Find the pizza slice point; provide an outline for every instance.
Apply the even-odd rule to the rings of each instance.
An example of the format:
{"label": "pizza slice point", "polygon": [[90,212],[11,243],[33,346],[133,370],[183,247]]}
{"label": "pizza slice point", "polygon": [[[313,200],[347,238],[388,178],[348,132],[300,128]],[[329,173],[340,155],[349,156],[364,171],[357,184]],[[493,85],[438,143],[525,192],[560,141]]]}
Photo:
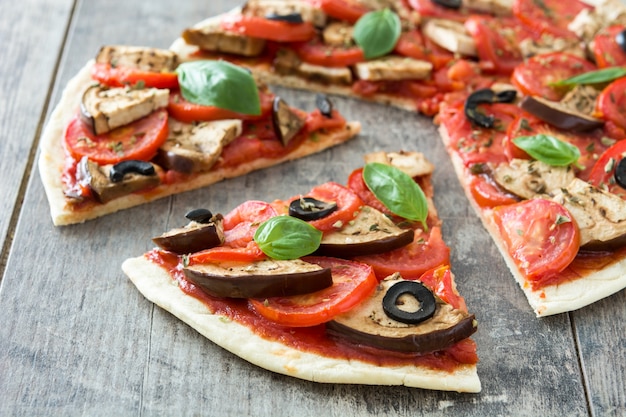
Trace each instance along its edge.
{"label": "pizza slice point", "polygon": [[[449,261],[449,251],[441,239],[439,228],[441,224],[433,205],[430,178],[433,166],[418,152],[378,153],[367,156],[370,162],[350,176],[347,186],[332,182],[319,185],[304,194],[273,202],[247,201],[223,216],[200,208],[189,215],[190,224],[155,238],[158,247],[141,256],[128,259],[122,265],[123,271],[146,298],[176,316],[219,346],[264,369],[313,382],[405,386],[448,391],[479,392],[481,387],[476,368],[476,346],[470,337],[477,329],[477,322],[456,287]],[[189,245],[194,239],[189,233],[213,236],[205,245]],[[380,242],[393,241],[387,248]],[[210,226],[209,232],[196,232]],[[333,244],[323,247],[324,240]]]}
{"label": "pizza slice point", "polygon": [[178,193],[202,187],[287,161],[301,158],[347,141],[360,133],[360,123],[346,121],[325,96],[317,99],[322,108],[307,112],[292,107],[241,67],[221,61],[199,61],[189,65],[181,65],[177,54],[169,50],[120,45],[104,46],[92,61],[88,62],[68,84],[42,135],[39,168],[55,226],[81,222]]}

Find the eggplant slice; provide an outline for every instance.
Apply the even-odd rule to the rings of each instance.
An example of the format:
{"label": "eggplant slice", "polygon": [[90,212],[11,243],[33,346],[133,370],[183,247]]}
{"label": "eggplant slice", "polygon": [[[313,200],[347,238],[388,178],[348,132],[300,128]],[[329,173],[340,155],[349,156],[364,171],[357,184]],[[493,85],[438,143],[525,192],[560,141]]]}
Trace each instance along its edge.
{"label": "eggplant slice", "polygon": [[159,236],[153,238],[152,241],[162,249],[179,254],[186,254],[196,252],[218,246],[222,244],[224,240],[223,222],[223,215],[217,214],[207,222],[192,221],[187,225],[183,227],[173,229]]}

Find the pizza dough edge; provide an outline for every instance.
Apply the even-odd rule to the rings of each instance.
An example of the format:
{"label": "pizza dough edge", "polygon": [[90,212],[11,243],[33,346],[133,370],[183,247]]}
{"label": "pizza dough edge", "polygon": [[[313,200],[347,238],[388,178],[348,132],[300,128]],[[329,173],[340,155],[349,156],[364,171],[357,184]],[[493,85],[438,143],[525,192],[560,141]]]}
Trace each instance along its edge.
{"label": "pizza dough edge", "polygon": [[454,372],[438,371],[423,367],[400,366],[396,367],[382,367],[355,360],[344,360],[324,357],[313,353],[300,351],[276,342],[261,338],[245,326],[211,313],[203,303],[181,291],[171,278],[165,269],[141,256],[127,259],[121,268],[145,298],[177,317],[209,340],[245,360],[266,370],[313,382],[376,385],[403,385],[410,387],[438,390],[474,393],[480,392],[481,388],[476,365],[468,365]]}

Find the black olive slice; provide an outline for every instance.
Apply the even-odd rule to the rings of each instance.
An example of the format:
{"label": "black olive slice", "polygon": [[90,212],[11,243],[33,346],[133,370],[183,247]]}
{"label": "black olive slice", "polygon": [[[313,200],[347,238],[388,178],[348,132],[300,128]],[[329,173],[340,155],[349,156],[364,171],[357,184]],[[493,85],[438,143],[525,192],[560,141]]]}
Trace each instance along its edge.
{"label": "black olive slice", "polygon": [[624,30],[618,33],[615,37],[615,41],[621,49],[625,52],[626,52],[626,29],[624,29]]}
{"label": "black olive slice", "polygon": [[303,197],[294,200],[290,203],[289,210],[289,215],[305,221],[316,220],[327,216],[337,209],[336,203],[328,203],[309,197]]}
{"label": "black olive slice", "polygon": [[265,15],[265,18],[269,20],[273,20],[296,24],[303,23],[304,21],[301,14],[297,12],[293,12],[295,13],[283,14],[269,13]]}
{"label": "black olive slice", "polygon": [[625,189],[626,189],[626,157],[623,157],[617,164],[614,175],[617,184],[621,187]]}
{"label": "black olive slice", "polygon": [[487,115],[479,111],[478,110],[478,105],[486,103],[509,103],[515,100],[517,93],[515,90],[508,90],[497,93],[490,89],[481,89],[474,92],[467,98],[464,109],[465,114],[471,121],[479,126],[487,128],[493,128],[495,120],[493,115]]}
{"label": "black olive slice", "polygon": [[199,223],[210,223],[213,216],[212,212],[207,209],[201,208],[197,209],[194,209],[186,213],[185,217],[190,220]]}
{"label": "black olive slice", "polygon": [[322,115],[328,118],[332,118],[332,113],[333,107],[332,103],[325,94],[317,94],[316,97],[316,106],[320,111]]}
{"label": "black olive slice", "polygon": [[462,4],[462,0],[432,0],[432,2],[440,6],[453,9],[458,9],[460,8]]}
{"label": "black olive slice", "polygon": [[[383,310],[389,317],[397,321],[408,324],[418,324],[430,318],[434,315],[436,308],[436,301],[431,291],[418,281],[400,281],[389,288],[383,299]],[[420,308],[413,312],[400,309],[398,306],[398,298],[405,294],[413,296],[416,300],[420,302]]]}
{"label": "black olive slice", "polygon": [[154,166],[150,163],[145,161],[135,160],[126,160],[118,163],[112,166],[109,173],[109,177],[110,181],[114,183],[122,181],[125,175],[131,173],[135,173],[140,174],[146,176],[150,176],[155,174],[155,170]]}

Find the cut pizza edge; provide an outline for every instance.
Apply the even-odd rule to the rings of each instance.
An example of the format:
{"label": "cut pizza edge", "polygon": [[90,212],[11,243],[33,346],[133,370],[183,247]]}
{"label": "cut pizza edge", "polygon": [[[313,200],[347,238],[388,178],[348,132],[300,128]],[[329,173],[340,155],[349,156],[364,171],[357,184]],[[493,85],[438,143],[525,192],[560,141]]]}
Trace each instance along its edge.
{"label": "cut pizza edge", "polygon": [[451,372],[416,366],[379,366],[356,359],[342,359],[327,357],[295,348],[261,337],[242,324],[211,312],[205,304],[180,290],[166,270],[143,257],[129,258],[122,264],[122,269],[141,293],[149,300],[187,324],[212,342],[245,360],[264,369],[311,382],[374,385],[402,385],[415,388],[473,393],[480,392],[481,388],[476,365],[464,365]]}
{"label": "cut pizza edge", "polygon": [[[466,169],[463,162],[455,152],[448,152],[458,179],[470,204],[494,243],[511,273],[526,297],[538,318],[576,310],[584,307],[620,291],[626,287],[626,258],[624,257],[608,266],[592,272],[580,278],[553,285],[547,285],[538,289],[533,289],[520,270],[511,256],[504,243],[492,216],[492,210],[479,207],[472,196],[469,184],[465,179]],[[439,134],[447,148],[449,144],[449,136],[445,128],[442,124],[439,129]]]}
{"label": "cut pizza edge", "polygon": [[66,156],[63,144],[63,137],[67,122],[74,116],[80,105],[83,92],[96,82],[90,77],[94,61],[90,60],[67,84],[58,103],[54,109],[40,139],[38,165],[40,176],[50,207],[50,213],[55,226],[75,224],[110,214],[172,195],[208,186],[226,179],[242,176],[254,171],[274,166],[289,161],[302,158],[322,151],[334,146],[344,143],[359,134],[361,127],[360,122],[348,120],[343,128],[314,132],[314,140],[306,140],[292,151],[278,158],[259,158],[237,166],[216,168],[198,174],[183,182],[177,182],[170,184],[161,184],[147,191],[128,194],[104,203],[94,205],[86,209],[75,209],[66,201],[62,176]]}

